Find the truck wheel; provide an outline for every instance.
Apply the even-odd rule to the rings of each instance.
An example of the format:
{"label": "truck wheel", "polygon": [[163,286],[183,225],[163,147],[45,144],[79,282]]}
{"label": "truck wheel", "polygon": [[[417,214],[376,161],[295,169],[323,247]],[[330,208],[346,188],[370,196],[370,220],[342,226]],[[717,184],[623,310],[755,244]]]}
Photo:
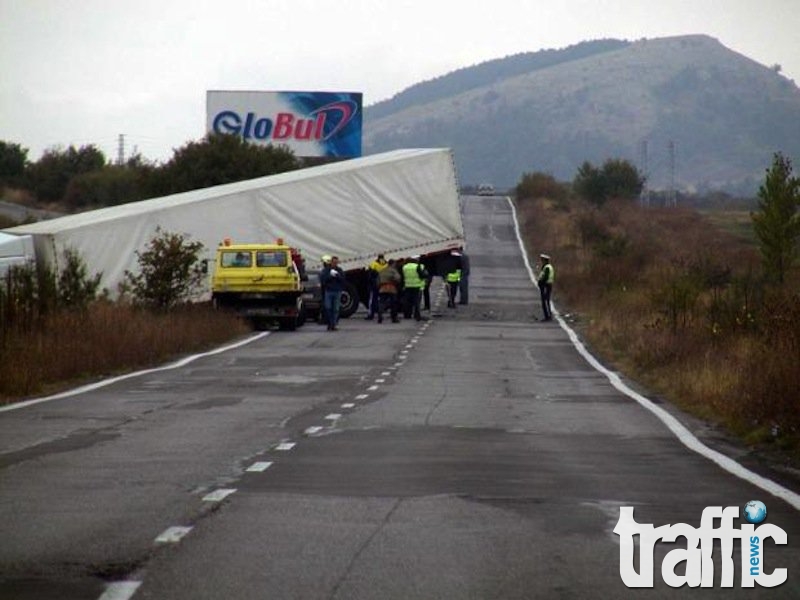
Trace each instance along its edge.
{"label": "truck wheel", "polygon": [[358,308],[359,304],[359,296],[356,287],[349,282],[345,282],[345,286],[341,293],[340,318],[347,318],[354,314]]}

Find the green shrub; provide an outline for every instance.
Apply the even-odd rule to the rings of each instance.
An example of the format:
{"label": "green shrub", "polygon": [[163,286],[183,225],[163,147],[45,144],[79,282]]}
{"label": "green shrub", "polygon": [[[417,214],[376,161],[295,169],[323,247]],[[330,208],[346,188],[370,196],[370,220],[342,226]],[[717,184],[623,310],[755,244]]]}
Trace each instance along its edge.
{"label": "green shrub", "polygon": [[154,237],[143,251],[136,251],[140,272],[136,274],[126,271],[122,290],[124,294],[131,293],[136,304],[159,310],[169,310],[180,304],[186,303],[200,288],[205,278],[205,269],[198,256],[204,245],[199,242],[191,242],[182,234],[166,232],[158,228]]}

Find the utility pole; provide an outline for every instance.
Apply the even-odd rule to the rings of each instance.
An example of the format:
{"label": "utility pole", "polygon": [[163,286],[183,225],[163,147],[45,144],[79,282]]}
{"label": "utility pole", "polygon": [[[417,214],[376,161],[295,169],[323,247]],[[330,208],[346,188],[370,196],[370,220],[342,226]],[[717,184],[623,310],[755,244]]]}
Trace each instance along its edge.
{"label": "utility pole", "polygon": [[668,196],[668,206],[673,207],[677,205],[675,185],[675,144],[673,140],[669,140],[668,144],[669,164],[669,170],[670,184]]}
{"label": "utility pole", "polygon": [[119,134],[118,139],[118,148],[117,163],[120,167],[124,164],[125,160],[125,151],[124,147],[125,139],[124,141],[125,134]]}
{"label": "utility pole", "polygon": [[648,181],[649,181],[648,150],[648,142],[645,138],[641,143],[640,148],[640,163],[644,182],[640,196],[640,202],[644,207],[649,207],[650,203]]}

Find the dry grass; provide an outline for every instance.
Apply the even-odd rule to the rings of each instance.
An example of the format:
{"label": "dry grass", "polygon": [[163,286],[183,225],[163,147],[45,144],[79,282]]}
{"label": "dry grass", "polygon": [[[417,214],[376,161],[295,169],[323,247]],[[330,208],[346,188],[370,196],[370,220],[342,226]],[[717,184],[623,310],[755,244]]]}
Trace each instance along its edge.
{"label": "dry grass", "polygon": [[169,313],[155,314],[123,304],[96,301],[85,311],[62,310],[44,317],[38,326],[29,331],[6,331],[0,353],[0,403],[5,403],[33,395],[52,392],[91,379],[155,365],[184,354],[200,351],[247,333],[248,327],[233,316],[213,311],[208,305],[186,306]]}
{"label": "dry grass", "polygon": [[751,238],[743,235],[742,214],[709,218],[691,209],[647,209],[625,203],[610,203],[600,209],[572,201],[568,204],[524,199],[517,202],[529,250],[534,254],[545,251],[553,255],[557,273],[555,298],[562,312],[578,313],[580,331],[598,355],[683,408],[728,428],[748,441],[789,450],[790,459],[800,465],[800,318],[800,275],[795,270],[790,283],[780,290],[767,287],[760,278],[759,256]]}

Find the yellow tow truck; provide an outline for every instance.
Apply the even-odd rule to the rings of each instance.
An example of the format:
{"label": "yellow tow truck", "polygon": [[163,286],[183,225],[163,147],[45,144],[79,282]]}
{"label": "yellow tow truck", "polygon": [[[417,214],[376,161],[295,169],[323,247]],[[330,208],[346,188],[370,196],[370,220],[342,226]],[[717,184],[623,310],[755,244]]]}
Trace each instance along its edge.
{"label": "yellow tow truck", "polygon": [[249,319],[256,329],[265,329],[275,323],[283,330],[294,330],[305,322],[305,310],[303,304],[304,263],[300,253],[280,240],[273,244],[248,243],[236,245],[227,239],[217,248],[211,284],[213,305],[217,308],[232,310],[243,317]]}

